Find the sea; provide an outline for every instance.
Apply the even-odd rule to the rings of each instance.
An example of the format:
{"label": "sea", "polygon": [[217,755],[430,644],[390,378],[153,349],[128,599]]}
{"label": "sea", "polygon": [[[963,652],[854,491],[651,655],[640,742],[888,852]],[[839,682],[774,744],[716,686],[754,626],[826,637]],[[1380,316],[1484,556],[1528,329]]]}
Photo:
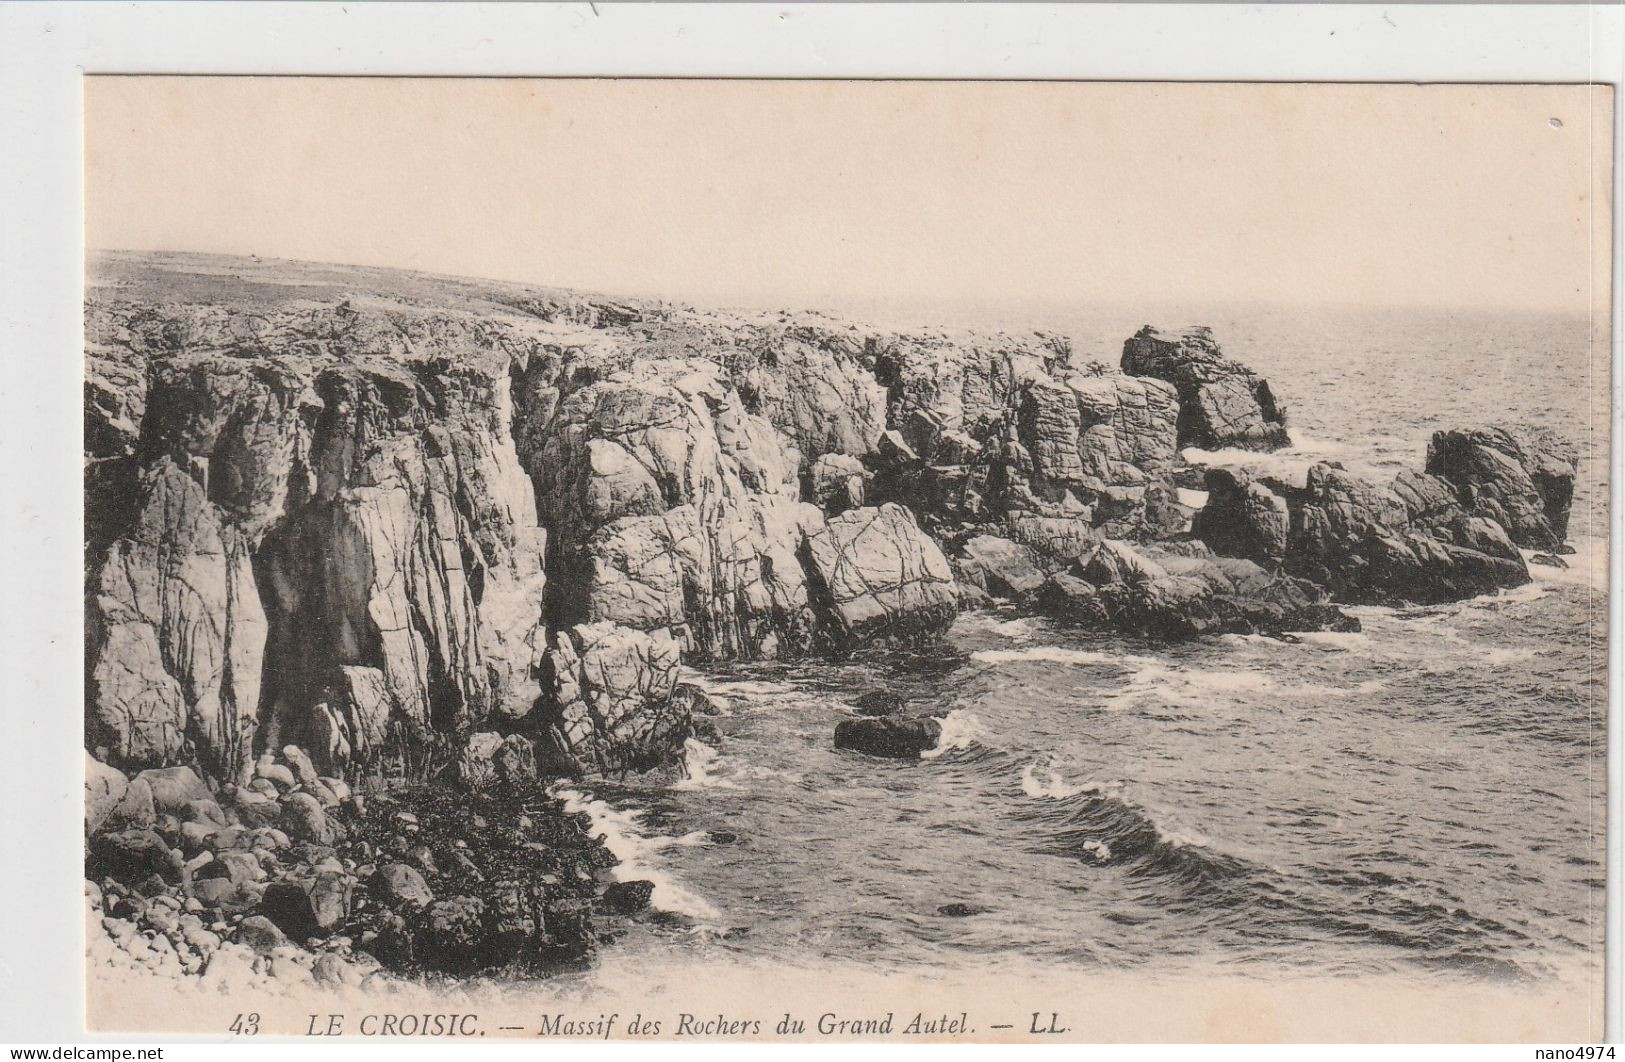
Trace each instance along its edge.
{"label": "sea", "polygon": [[[1265,376],[1288,409],[1294,448],[1273,455],[1191,454],[1196,460],[1300,463],[1329,459],[1382,478],[1421,464],[1433,430],[1485,422],[1534,421],[1570,435],[1582,454],[1566,569],[1534,565],[1531,585],[1438,607],[1354,607],[1363,630],[1279,639],[1227,636],[1174,645],[1088,633],[1003,608],[962,614],[941,650],[830,662],[739,666],[690,674],[718,704],[719,743],[690,742],[679,774],[560,784],[558,793],[589,816],[622,861],[618,876],[654,880],[653,911],[608,947],[623,968],[639,961],[856,966],[876,973],[1049,968],[1101,973],[1193,968],[1263,976],[1284,972],[1514,981],[1595,974],[1602,960],[1604,923],[1608,397],[1606,334],[1585,318],[1530,313],[1261,307],[1171,318],[1102,311],[1025,322],[1073,336],[1074,357],[1115,363],[1123,340],[1142,324],[1210,323],[1226,352]],[[861,695],[886,688],[944,724],[941,743],[918,762],[883,761],[833,748],[832,732]]]}

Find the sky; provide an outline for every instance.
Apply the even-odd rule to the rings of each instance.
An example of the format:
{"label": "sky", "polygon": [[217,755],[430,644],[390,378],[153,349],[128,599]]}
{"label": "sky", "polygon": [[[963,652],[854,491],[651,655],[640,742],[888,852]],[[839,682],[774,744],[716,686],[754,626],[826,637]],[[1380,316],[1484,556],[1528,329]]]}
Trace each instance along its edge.
{"label": "sky", "polygon": [[91,249],[185,250],[397,267],[725,305],[832,308],[885,305],[1125,305],[1140,302],[1336,304],[1591,312],[1608,297],[1610,89],[1579,86],[1225,85],[1207,84],[127,77],[86,78],[86,238]]}

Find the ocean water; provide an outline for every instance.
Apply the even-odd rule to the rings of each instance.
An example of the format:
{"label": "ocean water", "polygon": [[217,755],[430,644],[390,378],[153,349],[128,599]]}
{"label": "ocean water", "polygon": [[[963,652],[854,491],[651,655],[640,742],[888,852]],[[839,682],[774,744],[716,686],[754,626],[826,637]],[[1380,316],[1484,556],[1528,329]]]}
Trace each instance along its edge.
{"label": "ocean water", "polygon": [[[1233,635],[1174,646],[1087,634],[1001,610],[962,615],[941,651],[846,662],[751,666],[694,676],[722,706],[720,748],[690,743],[684,776],[564,786],[573,806],[589,811],[624,861],[621,876],[656,880],[655,914],[614,945],[618,960],[725,959],[815,967],[828,962],[914,971],[1021,963],[1093,971],[1201,968],[1510,979],[1594,974],[1603,943],[1606,630],[1606,341],[1591,349],[1586,321],[1513,315],[1257,311],[1211,322],[1226,350],[1267,376],[1287,404],[1297,448],[1273,460],[1333,459],[1383,475],[1420,464],[1433,429],[1487,420],[1534,419],[1567,431],[1585,451],[1566,570],[1535,566],[1533,585],[1438,608],[1356,608],[1365,630],[1282,641]],[[872,759],[832,748],[832,732],[859,694],[884,686],[945,723],[941,745],[917,764]],[[1079,337],[1078,352],[1108,360],[1141,321],[1103,317],[1050,324]]]}

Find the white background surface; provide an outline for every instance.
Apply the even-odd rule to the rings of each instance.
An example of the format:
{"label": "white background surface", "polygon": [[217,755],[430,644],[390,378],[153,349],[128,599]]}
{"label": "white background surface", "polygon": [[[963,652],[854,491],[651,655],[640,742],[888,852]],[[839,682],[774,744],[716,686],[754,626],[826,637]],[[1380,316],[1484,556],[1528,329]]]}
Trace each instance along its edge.
{"label": "white background surface", "polygon": [[[688,5],[288,3],[0,4],[0,462],[0,976],[0,1044],[82,1042],[82,621],[80,79],[83,72],[723,76],[1134,79],[1619,82],[1625,58],[1625,11],[1620,6],[1220,5]],[[1610,650],[1610,970],[1620,971],[1620,782],[1619,645]],[[1609,988],[1609,1035],[1621,1036],[1618,977]],[[1616,557],[1611,612],[1615,631],[1623,618]],[[1615,270],[1616,366],[1620,278]],[[1498,1054],[1527,1060],[1533,1052],[1519,1047]],[[1620,135],[1616,108],[1616,219]]]}

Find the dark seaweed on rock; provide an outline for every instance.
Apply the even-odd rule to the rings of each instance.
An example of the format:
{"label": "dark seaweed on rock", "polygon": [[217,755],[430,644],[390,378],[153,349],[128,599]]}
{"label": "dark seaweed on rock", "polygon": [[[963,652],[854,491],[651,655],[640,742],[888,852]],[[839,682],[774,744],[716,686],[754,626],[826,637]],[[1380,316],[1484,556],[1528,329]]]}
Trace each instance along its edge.
{"label": "dark seaweed on rock", "polygon": [[123,775],[94,760],[89,762],[87,877],[101,928],[133,957],[171,973],[203,973],[235,963],[266,968],[282,978],[356,984],[380,972],[542,975],[582,965],[613,932],[616,920],[646,907],[628,901],[640,884],[609,881],[615,861],[583,813],[569,813],[533,779],[475,792],[429,783],[361,797],[340,780],[315,776],[302,752],[290,746],[281,761],[262,759],[249,786],[223,785],[215,792],[185,766],[144,772],[120,792]]}

